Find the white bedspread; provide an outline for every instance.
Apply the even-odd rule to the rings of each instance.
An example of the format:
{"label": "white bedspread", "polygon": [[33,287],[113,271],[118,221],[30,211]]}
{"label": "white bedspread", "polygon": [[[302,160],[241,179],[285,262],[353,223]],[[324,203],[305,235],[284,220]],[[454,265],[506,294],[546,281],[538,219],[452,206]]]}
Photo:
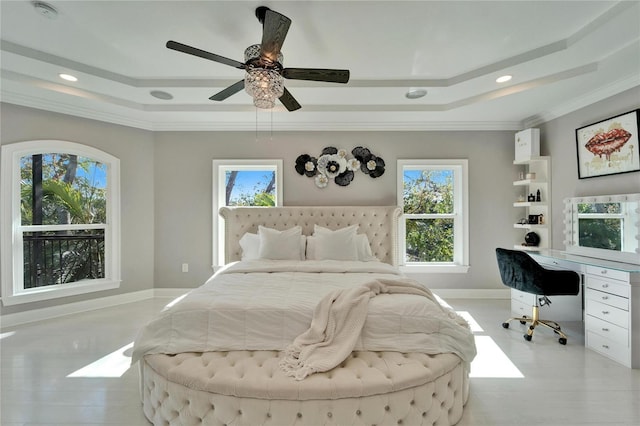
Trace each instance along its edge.
{"label": "white bedspread", "polygon": [[[283,350],[299,335],[309,328],[316,305],[328,293],[334,290],[361,286],[375,279],[395,279],[403,277],[397,268],[380,262],[311,261],[274,261],[254,260],[233,263],[219,271],[204,284],[166,307],[159,316],[141,329],[134,346],[132,363],[146,354],[240,350]],[[466,328],[458,325],[428,298],[407,294],[386,294],[371,299],[366,321],[354,350],[442,353],[457,353],[465,362],[470,362],[476,354],[472,333]]]}

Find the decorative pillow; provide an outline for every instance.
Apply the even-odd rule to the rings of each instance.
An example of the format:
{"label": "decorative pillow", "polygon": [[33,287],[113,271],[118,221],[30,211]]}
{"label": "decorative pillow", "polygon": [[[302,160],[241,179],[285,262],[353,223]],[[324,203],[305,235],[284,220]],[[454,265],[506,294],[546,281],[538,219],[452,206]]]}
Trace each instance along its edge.
{"label": "decorative pillow", "polygon": [[335,231],[315,225],[314,227],[315,247],[315,258],[318,260],[330,259],[337,260],[344,260],[349,261],[358,260],[358,256],[356,240],[357,225],[342,228]]}
{"label": "decorative pillow", "polygon": [[300,225],[283,231],[279,231],[274,229],[259,226],[258,234],[260,238],[259,257],[264,259],[283,260],[302,260],[304,256],[301,256],[302,230]]}
{"label": "decorative pillow", "polygon": [[356,234],[356,241],[358,257],[358,261],[375,261],[379,260],[373,255],[371,248],[370,243],[366,234]]}
{"label": "decorative pillow", "polygon": [[261,237],[257,234],[250,233],[246,232],[239,241],[239,244],[242,250],[241,260],[250,260],[259,259],[260,238]]}
{"label": "decorative pillow", "polygon": [[[260,259],[260,235],[246,232],[243,236],[239,241],[242,251],[241,260],[251,260]],[[300,240],[300,259],[304,260],[305,256],[306,240],[307,236],[301,235]]]}
{"label": "decorative pillow", "polygon": [[[356,242],[357,252],[357,261],[377,261],[378,259],[373,255],[368,238],[366,234],[357,234],[355,238]],[[321,260],[316,257],[316,237],[312,236],[308,236],[306,242],[306,259],[311,260]]]}

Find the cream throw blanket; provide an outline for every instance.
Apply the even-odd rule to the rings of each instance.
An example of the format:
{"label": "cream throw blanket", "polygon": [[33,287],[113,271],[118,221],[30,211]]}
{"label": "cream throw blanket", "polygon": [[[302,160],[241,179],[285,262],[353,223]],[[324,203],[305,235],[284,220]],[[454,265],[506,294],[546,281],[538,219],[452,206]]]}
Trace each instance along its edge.
{"label": "cream throw blanket", "polygon": [[307,331],[301,334],[286,348],[284,356],[280,363],[281,369],[288,375],[300,380],[314,373],[328,371],[346,359],[353,350],[367,317],[369,300],[380,294],[411,294],[426,297],[442,310],[444,317],[469,331],[469,325],[464,319],[451,310],[441,306],[429,290],[415,281],[408,279],[377,279],[359,287],[335,290],[323,298],[315,308],[311,325]]}

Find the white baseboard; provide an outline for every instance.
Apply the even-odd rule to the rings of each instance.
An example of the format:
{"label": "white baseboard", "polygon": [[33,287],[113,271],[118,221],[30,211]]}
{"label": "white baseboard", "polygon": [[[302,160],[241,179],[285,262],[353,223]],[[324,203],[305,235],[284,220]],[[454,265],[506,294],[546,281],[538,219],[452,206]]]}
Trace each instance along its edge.
{"label": "white baseboard", "polygon": [[93,299],[44,308],[31,310],[10,314],[0,316],[0,329],[34,322],[46,320],[67,315],[130,303],[148,299],[155,297],[170,298],[174,298],[179,296],[190,290],[177,288],[173,289],[152,289]]}
{"label": "white baseboard", "polygon": [[[6,328],[29,323],[46,320],[62,316],[84,312],[144,300],[155,297],[164,298],[177,298],[192,289],[184,288],[156,288],[151,289],[71,303],[10,314],[0,316],[0,329]],[[510,289],[430,289],[444,300],[451,299],[510,299]]]}
{"label": "white baseboard", "polygon": [[502,289],[430,289],[432,292],[445,300],[450,299],[510,299],[511,295],[510,288],[506,288]]}

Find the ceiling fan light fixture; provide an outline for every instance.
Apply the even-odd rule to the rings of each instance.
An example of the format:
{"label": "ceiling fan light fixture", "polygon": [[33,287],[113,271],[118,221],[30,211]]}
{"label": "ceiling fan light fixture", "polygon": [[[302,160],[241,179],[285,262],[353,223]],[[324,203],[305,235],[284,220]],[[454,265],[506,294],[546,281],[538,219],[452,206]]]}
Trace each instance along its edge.
{"label": "ceiling fan light fixture", "polygon": [[[284,79],[278,71],[268,68],[252,67],[248,67],[245,77],[245,91],[253,98],[253,102],[256,107],[263,109],[272,109],[275,105],[276,100],[282,96],[284,92]],[[259,43],[248,47],[244,53],[245,61],[248,62],[254,59],[260,58],[261,46]],[[281,52],[278,56],[278,61],[281,66],[283,60],[283,56]]]}
{"label": "ceiling fan light fixture", "polygon": [[277,99],[283,95],[284,91],[284,78],[276,71],[264,69],[251,69],[247,71],[245,78],[245,90],[253,98],[253,102],[256,107],[264,109],[270,109],[274,107]]}

